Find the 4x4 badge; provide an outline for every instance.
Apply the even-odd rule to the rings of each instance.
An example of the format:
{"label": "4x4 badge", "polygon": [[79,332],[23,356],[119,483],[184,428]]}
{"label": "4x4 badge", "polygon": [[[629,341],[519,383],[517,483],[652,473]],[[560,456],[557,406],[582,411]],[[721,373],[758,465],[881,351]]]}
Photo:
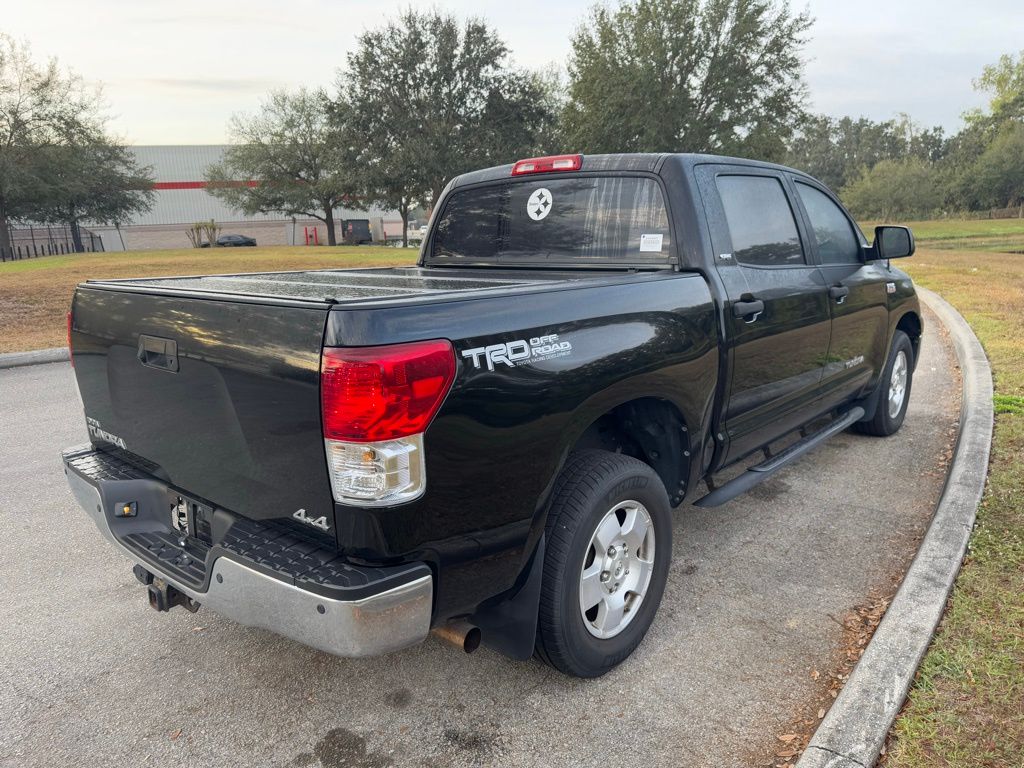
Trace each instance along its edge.
{"label": "4x4 badge", "polygon": [[329,531],[329,525],[326,516],[321,516],[315,519],[311,517],[307,516],[305,509],[300,509],[293,513],[293,518],[297,519],[303,522],[321,529],[325,531]]}

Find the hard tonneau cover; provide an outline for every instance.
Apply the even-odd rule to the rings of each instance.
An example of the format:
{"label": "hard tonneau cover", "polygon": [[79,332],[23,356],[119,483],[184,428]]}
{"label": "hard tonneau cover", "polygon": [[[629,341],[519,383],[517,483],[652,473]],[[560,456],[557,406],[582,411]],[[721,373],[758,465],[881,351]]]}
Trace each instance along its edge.
{"label": "hard tonneau cover", "polygon": [[488,270],[446,269],[400,268],[324,270],[133,279],[102,281],[89,281],[88,286],[134,292],[186,294],[198,298],[222,296],[231,298],[244,297],[311,302],[332,304],[353,301],[410,297],[434,298],[448,294],[470,292],[487,293],[587,278],[586,273],[534,271],[526,275],[512,270]]}

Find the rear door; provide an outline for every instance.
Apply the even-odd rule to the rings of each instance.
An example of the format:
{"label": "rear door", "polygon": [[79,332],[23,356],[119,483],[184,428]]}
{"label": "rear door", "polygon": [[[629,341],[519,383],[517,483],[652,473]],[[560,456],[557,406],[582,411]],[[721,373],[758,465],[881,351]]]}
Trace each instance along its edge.
{"label": "rear door", "polygon": [[723,419],[729,439],[725,462],[741,457],[796,427],[808,418],[808,407],[819,397],[822,373],[829,346],[830,320],[826,282],[808,253],[787,179],[777,171],[746,166],[708,165],[697,167],[698,181],[707,212],[716,264],[727,294],[725,314],[727,344],[731,362]]}
{"label": "rear door", "polygon": [[808,240],[828,286],[832,329],[828,356],[823,372],[822,393],[827,405],[832,406],[857,397],[873,384],[884,365],[887,351],[888,312],[885,273],[878,262],[864,262],[866,241],[852,220],[827,190],[805,178],[793,175],[791,181],[809,233]]}

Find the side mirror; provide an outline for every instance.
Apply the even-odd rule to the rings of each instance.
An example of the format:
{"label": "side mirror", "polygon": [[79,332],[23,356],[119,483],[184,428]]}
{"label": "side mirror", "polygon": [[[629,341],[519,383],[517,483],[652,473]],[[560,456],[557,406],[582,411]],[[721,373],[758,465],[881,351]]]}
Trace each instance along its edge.
{"label": "side mirror", "polygon": [[915,242],[913,234],[910,228],[902,226],[876,226],[872,258],[877,260],[902,258],[911,256],[915,251]]}

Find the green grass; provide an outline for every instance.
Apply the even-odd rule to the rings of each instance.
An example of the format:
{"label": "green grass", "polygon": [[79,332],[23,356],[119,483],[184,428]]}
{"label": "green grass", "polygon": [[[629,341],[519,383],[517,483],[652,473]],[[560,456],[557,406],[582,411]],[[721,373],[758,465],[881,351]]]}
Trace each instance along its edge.
{"label": "green grass", "polygon": [[[990,251],[1024,253],[1024,219],[999,219],[995,220],[934,220],[915,222],[901,222],[912,228],[919,247],[926,248],[961,250],[983,250]],[[866,235],[871,239],[874,222],[861,225]]]}
{"label": "green grass", "polygon": [[0,263],[0,352],[11,352],[65,345],[65,317],[75,285],[87,279],[121,278],[306,269],[404,265],[414,263],[418,254],[416,250],[379,247],[290,247],[283,246],[233,249],[187,249],[60,255]]}
{"label": "green grass", "polygon": [[[938,633],[918,673],[906,707],[893,728],[886,766],[890,768],[917,768],[934,766],[1019,768],[1024,765],[1024,323],[1019,304],[1024,294],[1024,256],[999,253],[926,250],[904,263],[917,282],[938,291],[962,313],[978,334],[992,365],[996,388],[995,402],[996,424],[988,482],[966,559]],[[974,233],[976,224],[1010,226],[1002,222],[934,222]]]}

